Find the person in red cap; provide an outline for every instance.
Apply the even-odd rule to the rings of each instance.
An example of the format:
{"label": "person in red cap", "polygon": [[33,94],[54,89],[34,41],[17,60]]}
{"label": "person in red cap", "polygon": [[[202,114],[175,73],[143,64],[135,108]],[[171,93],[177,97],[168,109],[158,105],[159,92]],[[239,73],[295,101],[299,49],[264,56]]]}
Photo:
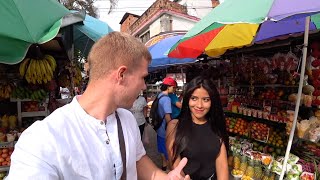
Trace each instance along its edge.
{"label": "person in red cap", "polygon": [[162,159],[162,170],[166,170],[167,169],[167,165],[168,155],[166,149],[166,138],[165,140],[166,134],[166,127],[168,122],[172,120],[171,114],[172,114],[171,100],[169,96],[168,97],[169,94],[174,92],[174,87],[178,86],[176,82],[173,78],[169,77],[165,77],[167,78],[164,78],[160,88],[161,89],[161,93],[159,93],[158,97],[159,99],[158,112],[160,116],[160,117],[164,117],[164,120],[161,125],[157,131],[157,143],[158,151],[161,155]]}

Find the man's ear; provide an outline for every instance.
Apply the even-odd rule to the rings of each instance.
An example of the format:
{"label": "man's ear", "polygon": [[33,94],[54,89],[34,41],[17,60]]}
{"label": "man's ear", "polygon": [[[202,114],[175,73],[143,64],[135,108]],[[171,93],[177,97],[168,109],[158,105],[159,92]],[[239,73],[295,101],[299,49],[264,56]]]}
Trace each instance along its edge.
{"label": "man's ear", "polygon": [[123,80],[125,76],[125,74],[127,71],[127,67],[125,66],[121,66],[118,68],[117,79],[119,80]]}

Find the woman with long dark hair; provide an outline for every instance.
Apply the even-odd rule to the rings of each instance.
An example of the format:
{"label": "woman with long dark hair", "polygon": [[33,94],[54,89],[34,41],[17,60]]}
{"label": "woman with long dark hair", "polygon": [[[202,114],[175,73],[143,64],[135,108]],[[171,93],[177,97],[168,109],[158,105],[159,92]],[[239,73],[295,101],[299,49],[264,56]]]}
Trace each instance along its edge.
{"label": "woman with long dark hair", "polygon": [[195,78],[188,83],[184,91],[184,95],[181,112],[179,118],[168,123],[167,130],[167,139],[166,143],[169,157],[169,161],[171,168],[175,168],[183,157],[187,157],[188,162],[183,171],[185,174],[189,174],[193,180],[205,180],[209,179],[228,180],[229,176],[227,160],[228,138],[223,110],[221,105],[220,96],[212,80],[203,75]]}

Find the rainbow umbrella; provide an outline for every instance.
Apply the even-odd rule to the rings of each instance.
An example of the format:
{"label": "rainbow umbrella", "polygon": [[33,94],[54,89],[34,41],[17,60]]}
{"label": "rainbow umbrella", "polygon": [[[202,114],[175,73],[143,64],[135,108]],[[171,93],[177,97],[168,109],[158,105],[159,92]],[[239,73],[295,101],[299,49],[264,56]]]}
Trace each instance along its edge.
{"label": "rainbow umbrella", "polygon": [[152,59],[150,64],[149,65],[149,72],[151,72],[159,69],[163,69],[168,67],[172,65],[176,65],[189,63],[193,63],[197,60],[194,58],[181,58],[183,59],[177,58],[169,58],[167,55],[170,49],[174,44],[180,40],[183,35],[176,34],[172,33],[168,33],[166,34],[162,34],[155,37],[151,39],[145,44],[148,48],[149,51],[152,56]]}
{"label": "rainbow umbrella", "polygon": [[296,0],[261,0],[257,1],[247,0],[227,0],[215,8],[192,28],[182,39],[171,48],[168,56],[178,58],[195,58],[204,53],[212,57],[220,56],[230,49],[238,48],[283,35],[296,33],[304,31],[305,20],[305,16],[312,15],[309,29],[314,30],[320,28],[320,15],[313,15],[320,10],[320,0],[308,0],[304,1]]}

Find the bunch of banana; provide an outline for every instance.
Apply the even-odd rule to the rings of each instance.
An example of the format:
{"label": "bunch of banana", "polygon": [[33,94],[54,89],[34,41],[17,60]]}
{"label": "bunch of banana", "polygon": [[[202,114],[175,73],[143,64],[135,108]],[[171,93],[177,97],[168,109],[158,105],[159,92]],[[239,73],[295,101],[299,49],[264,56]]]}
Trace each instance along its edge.
{"label": "bunch of banana", "polygon": [[13,85],[10,83],[5,83],[1,85],[0,86],[0,98],[6,99],[10,98],[10,95],[13,89],[14,89],[14,85]]}
{"label": "bunch of banana", "polygon": [[31,90],[27,88],[23,87],[19,87],[15,88],[11,95],[12,98],[25,99],[31,99],[37,101],[42,101],[46,98],[48,94],[45,90],[41,89],[35,90]]}
{"label": "bunch of banana", "polygon": [[39,84],[46,83],[52,79],[53,78],[53,74],[56,68],[56,62],[54,58],[50,55],[46,55],[45,54],[44,59],[37,59],[27,58],[22,61],[20,65],[19,70],[20,75],[26,79],[28,83]]}

